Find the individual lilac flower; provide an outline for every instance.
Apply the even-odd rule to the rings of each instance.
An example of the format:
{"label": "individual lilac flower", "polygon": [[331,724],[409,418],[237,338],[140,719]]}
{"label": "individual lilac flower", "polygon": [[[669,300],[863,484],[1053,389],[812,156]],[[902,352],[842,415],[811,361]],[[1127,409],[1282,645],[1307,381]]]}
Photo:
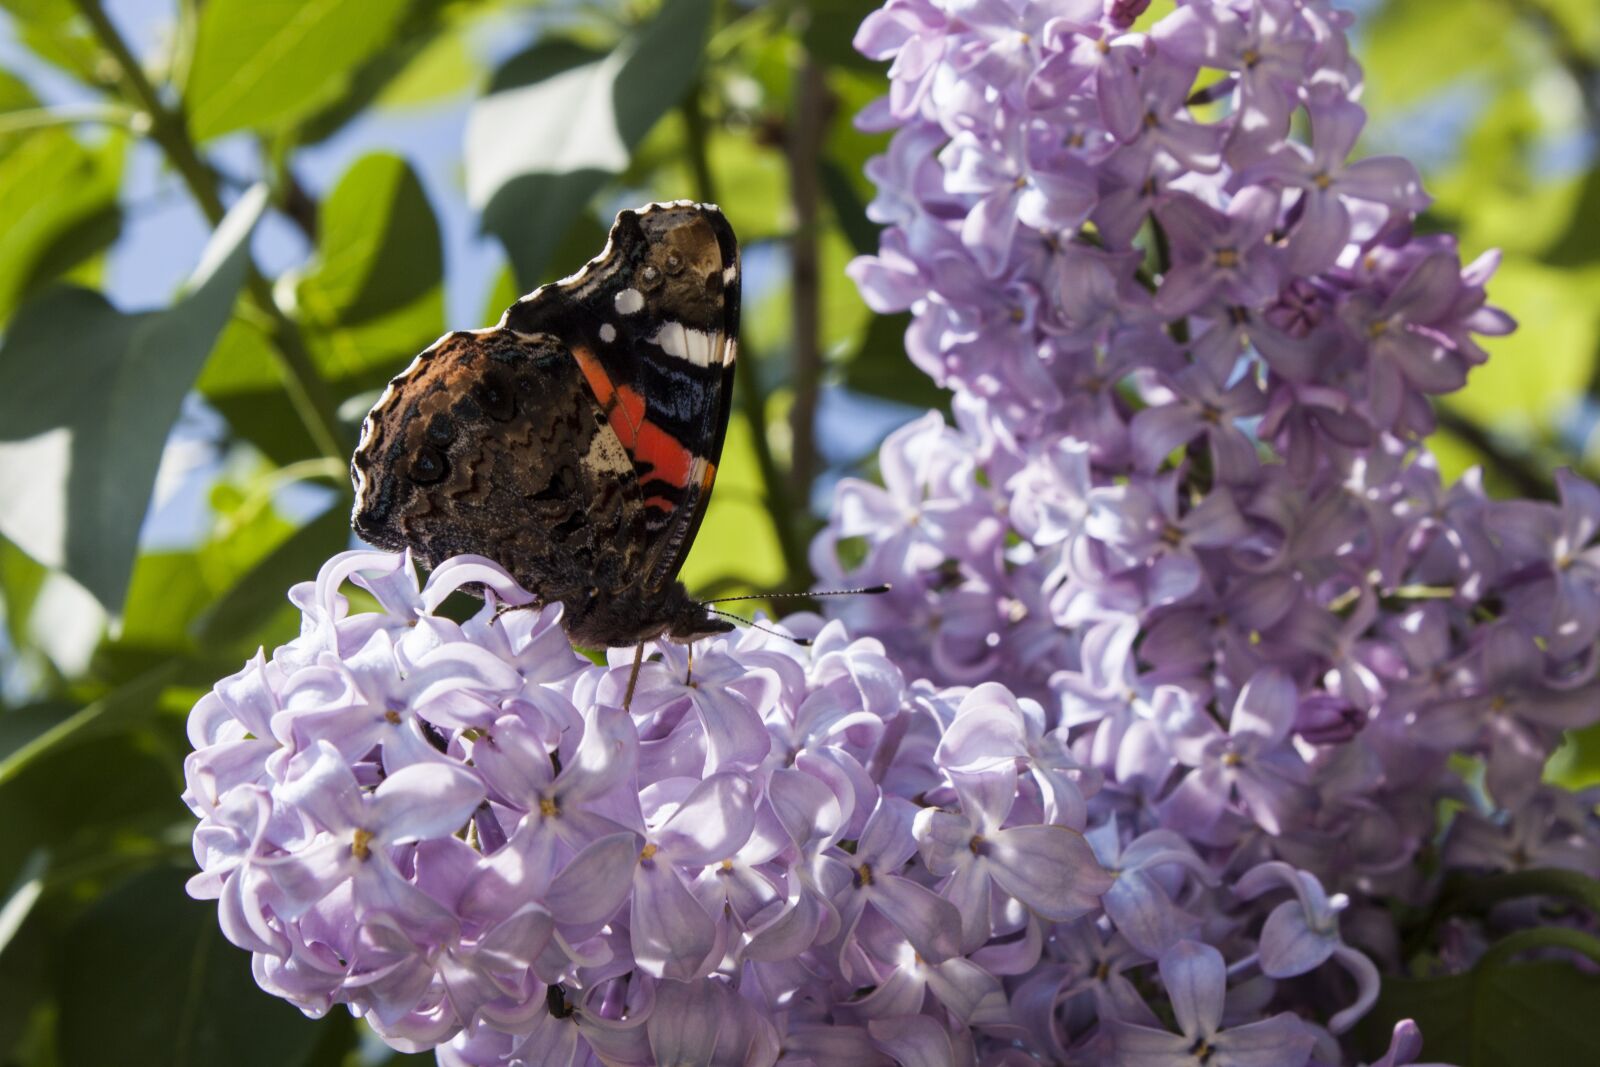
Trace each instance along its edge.
{"label": "individual lilac flower", "polygon": [[912,833],[913,807],[904,800],[884,795],[872,811],[851,853],[820,858],[827,871],[823,878],[832,886],[831,901],[840,914],[847,939],[869,906],[899,931],[925,959],[937,962],[958,955],[962,917],[954,905],[922,885],[898,872],[918,849]]}
{"label": "individual lilac flower", "polygon": [[1187,194],[1177,196],[1156,210],[1157,217],[1172,247],[1173,265],[1164,276],[1156,298],[1157,311],[1172,319],[1202,309],[1214,298],[1250,309],[1263,307],[1277,295],[1283,280],[1276,250],[1264,240],[1278,221],[1279,195],[1260,186],[1249,186],[1235,195],[1224,213]]}
{"label": "individual lilac flower", "polygon": [[305,750],[279,792],[283,802],[303,811],[316,828],[316,837],[295,855],[262,861],[277,890],[274,906],[285,917],[300,914],[349,880],[358,913],[369,912],[402,916],[407,923],[435,925],[447,920],[442,909],[409,884],[397,869],[390,851],[399,844],[450,835],[463,826],[485,795],[481,781],[464,769],[439,763],[415,764],[393,772],[368,795],[362,791],[345,758],[329,743],[321,740]]}
{"label": "individual lilac flower", "polygon": [[1111,1061],[1117,1067],[1266,1067],[1300,1067],[1309,1060],[1315,1037],[1298,1018],[1287,1011],[1254,1023],[1222,1029],[1227,973],[1222,955],[1210,945],[1183,940],[1162,955],[1159,964],[1162,981],[1169,995],[1180,1034],[1122,1021],[1111,1024]]}
{"label": "individual lilac flower", "polygon": [[1352,236],[1352,219],[1346,200],[1382,204],[1395,212],[1418,213],[1432,201],[1423,190],[1420,177],[1411,161],[1396,156],[1377,156],[1346,162],[1367,116],[1361,107],[1330,88],[1312,94],[1307,106],[1313,135],[1310,149],[1288,140],[1272,154],[1246,168],[1240,180],[1254,183],[1269,181],[1303,190],[1296,222],[1289,239],[1289,268],[1298,274],[1311,274],[1332,265]]}
{"label": "individual lilac flower", "polygon": [[1296,715],[1299,694],[1292,679],[1276,669],[1266,669],[1255,674],[1242,688],[1227,719],[1227,732],[1209,715],[1191,704],[1169,727],[1174,755],[1191,770],[1164,801],[1163,817],[1168,826],[1205,839],[1215,833],[1236,797],[1248,817],[1269,834],[1283,834],[1287,822],[1298,814],[1308,776],[1305,763],[1288,740]]}
{"label": "individual lilac flower", "polygon": [[1099,860],[1116,880],[1101,898],[1106,913],[1121,934],[1135,948],[1150,958],[1158,958],[1177,941],[1194,938],[1200,932],[1201,920],[1178,906],[1171,897],[1185,870],[1207,885],[1216,878],[1183,837],[1171,831],[1156,828],[1122,845],[1115,814],[1104,823],[1084,834]]}
{"label": "individual lilac flower", "polygon": [[1204,66],[1230,71],[1240,99],[1236,136],[1254,142],[1270,141],[1283,136],[1299,98],[1300,87],[1305,83],[1315,42],[1314,28],[1302,15],[1298,6],[1285,0],[1257,0],[1242,11],[1223,3],[1206,2],[1182,4],[1171,16],[1160,21],[1151,34],[1158,51],[1175,61],[1195,67]]}
{"label": "individual lilac flower", "polygon": [[1094,909],[1111,882],[1080,832],[1049,823],[1005,826],[1016,796],[1014,769],[994,768],[975,774],[950,774],[961,805],[958,813],[929,807],[917,812],[914,833],[930,873],[950,879],[941,891],[962,914],[963,947],[971,950],[991,937],[989,921],[995,889],[1025,905],[1030,911],[1054,922],[1070,921]]}
{"label": "individual lilac flower", "polygon": [[1337,960],[1356,980],[1357,1001],[1331,1017],[1328,1028],[1335,1034],[1345,1031],[1371,1009],[1379,994],[1379,978],[1376,968],[1366,956],[1344,944],[1339,933],[1339,915],[1349,906],[1349,898],[1342,894],[1327,895],[1319,881],[1309,873],[1295,870],[1289,864],[1273,861],[1256,866],[1242,876],[1235,885],[1235,892],[1243,899],[1250,899],[1283,885],[1295,891],[1295,899],[1281,903],[1268,916],[1260,935],[1258,954],[1262,973],[1274,978],[1286,978],[1307,973],[1332,958]]}
{"label": "individual lilac flower", "polygon": [[1560,507],[1528,501],[1507,502],[1493,509],[1486,521],[1506,557],[1522,567],[1548,566],[1548,577],[1534,572],[1513,585],[1509,592],[1510,606],[1531,621],[1538,619],[1552,655],[1561,660],[1593,647],[1600,630],[1600,544],[1596,543],[1600,528],[1600,489],[1565,468],[1555,473]]}
{"label": "individual lilac flower", "polygon": [[1197,364],[1184,368],[1171,378],[1172,401],[1148,407],[1133,417],[1130,427],[1135,462],[1142,471],[1155,471],[1173,450],[1203,436],[1211,456],[1214,476],[1218,481],[1232,483],[1247,480],[1257,467],[1257,448],[1238,423],[1261,413],[1265,401],[1253,377],[1246,375],[1227,385],[1230,367],[1220,373],[1208,366]]}
{"label": "individual lilac flower", "polygon": [[1154,605],[1169,603],[1191,595],[1199,585],[1202,569],[1197,553],[1201,550],[1235,544],[1249,529],[1226,488],[1218,487],[1184,515],[1179,513],[1176,476],[1159,476],[1095,490],[1090,495],[1091,509],[1085,523],[1085,532],[1105,547],[1113,570],[1145,568],[1140,576],[1145,604]]}

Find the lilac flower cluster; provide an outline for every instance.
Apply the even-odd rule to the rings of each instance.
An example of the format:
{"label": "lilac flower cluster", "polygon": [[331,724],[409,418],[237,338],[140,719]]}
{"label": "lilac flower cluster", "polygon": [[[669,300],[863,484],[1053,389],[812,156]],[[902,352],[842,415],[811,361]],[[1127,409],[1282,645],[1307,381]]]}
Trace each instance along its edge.
{"label": "lilac flower cluster", "polygon": [[[438,1049],[441,1064],[773,1064],[850,1064],[971,1062],[976,1044],[1013,1041],[1025,1016],[1011,1010],[1002,977],[1029,973],[1068,932],[1088,952],[1104,893],[1147,939],[1164,937],[1173,893],[1200,864],[1184,845],[1149,837],[1124,852],[1122,881],[1104,869],[1082,831],[1094,784],[1042,728],[1043,709],[993,683],[970,690],[908,685],[874,639],[850,640],[839,623],[797,619],[810,647],[764,631],[656,650],[624,709],[632,650],[601,667],[574,653],[559,625],[560,606],[540,609],[492,562],[464,556],[439,567],[420,589],[407,557],[359,550],[336,557],[290,595],[303,613],[302,635],[219,683],[192,711],[185,799],[196,815],[194,896],[217,900],[224,935],[252,953],[258,984],[315,1016],[343,1003],[398,1049]],[[459,625],[434,610],[462,585],[484,591],[484,608]],[[376,610],[353,611],[341,588],[348,579],[376,600]],[[1048,1033],[1055,1008],[1048,997],[1035,1004],[1031,1026]]]}
{"label": "lilac flower cluster", "polygon": [[[858,118],[865,128],[895,131],[886,154],[870,163],[882,246],[850,267],[865,299],[879,313],[910,311],[907,355],[953,394],[954,428],[935,412],[893,434],[880,451],[881,484],[846,480],[811,557],[823,585],[891,582],[890,596],[829,602],[853,634],[875,636],[906,675],[938,685],[1005,686],[1041,711],[1029,730],[1102,784],[1087,800],[1086,835],[1117,878],[1100,915],[1058,930],[1033,970],[1005,978],[1014,1019],[1048,1000],[1053,1020],[993,1063],[1294,1064],[1350,1062],[1337,1040],[1374,1001],[1380,970],[1400,967],[1396,905],[1427,906],[1441,884],[1418,860],[1436,847],[1444,872],[1561,866],[1600,876],[1600,829],[1593,803],[1540,780],[1563,731],[1600,721],[1600,489],[1562,471],[1558,503],[1490,500],[1475,473],[1447,487],[1422,442],[1434,425],[1432,399],[1456,389],[1486,356],[1475,339],[1514,328],[1484,297],[1495,254],[1462,265],[1453,237],[1416,233],[1415,216],[1429,203],[1413,165],[1397,157],[1350,158],[1365,117],[1344,30],[1351,17],[1324,0],[1180,0],[1174,12],[1135,31],[1148,0],[890,0],[863,23],[856,46],[890,65],[890,93]],[[1412,1062],[1418,1035],[1405,1027],[1384,1063]],[[1466,806],[1447,828],[1437,820],[1445,798]]]}

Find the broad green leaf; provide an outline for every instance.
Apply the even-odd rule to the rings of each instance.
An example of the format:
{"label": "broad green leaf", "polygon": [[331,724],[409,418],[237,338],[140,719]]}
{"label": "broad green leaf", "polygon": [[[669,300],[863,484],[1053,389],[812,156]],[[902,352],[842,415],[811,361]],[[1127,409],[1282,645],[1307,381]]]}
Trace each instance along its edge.
{"label": "broad green leaf", "polygon": [[[389,43],[360,64],[347,78],[346,88],[314,114],[297,123],[292,139],[300,145],[320,143],[346,127],[351,121],[370,113],[374,107],[415,105],[434,102],[467,89],[478,75],[471,56],[466,54],[467,34],[477,25],[470,17],[478,8],[445,0],[411,0],[397,27],[391,33]],[[451,69],[445,66],[459,56],[465,67]]]}
{"label": "broad green leaf", "polygon": [[46,283],[115,236],[118,213],[116,198],[121,175],[122,140],[113,136],[100,149],[87,149],[62,128],[34,130],[0,160],[0,216],[6,223],[0,230],[0,322],[9,316],[28,292]]}
{"label": "broad green leaf", "polygon": [[122,624],[116,634],[117,644],[167,652],[181,652],[188,646],[187,625],[210,602],[214,594],[198,564],[196,553],[183,551],[142,552],[137,558],[130,579]]}
{"label": "broad green leaf", "polygon": [[830,66],[860,67],[880,74],[885,69],[883,64],[868,59],[856,51],[852,44],[853,37],[867,14],[881,6],[876,0],[809,0],[805,5],[808,16],[802,36],[807,52],[821,62]]}
{"label": "broad green leaf", "polygon": [[168,1067],[292,1067],[307,1058],[320,1038],[320,1026],[283,1001],[258,990],[251,976],[249,955],[224,941],[218,927],[215,902],[190,900],[184,891],[185,871],[160,866],[130,879],[96,902],[66,932],[61,941],[58,1036],[62,1067],[124,1067],[129,1064],[162,1064]]}
{"label": "broad green leaf", "polygon": [[[322,205],[316,265],[301,281],[296,296],[303,319],[312,328],[324,331],[367,326],[406,313],[416,321],[405,324],[415,340],[426,334],[429,343],[438,335],[442,316],[442,249],[437,223],[419,179],[404,159],[388,154],[370,154],[354,162]],[[345,377],[366,369],[360,356],[353,366],[322,368],[334,377]]]}
{"label": "broad green leaf", "polygon": [[[416,175],[402,158],[372,153],[351,166],[322,205],[317,256],[293,289],[297,313],[315,365],[336,401],[373,390],[443,332],[442,249],[435,215]],[[200,391],[228,420],[234,430],[280,464],[318,455],[282,389],[282,375],[271,339],[257,323],[235,318],[225,329],[196,384]]]}
{"label": "broad green leaf", "polygon": [[1464,974],[1428,979],[1386,978],[1372,1014],[1362,1022],[1361,1032],[1369,1052],[1380,1052],[1395,1021],[1412,1017],[1420,1027],[1424,1038],[1423,1058],[1429,1062],[1448,1063],[1464,1067],[1519,1067],[1600,1062],[1600,1030],[1593,1025],[1593,1008],[1600,997],[1600,976],[1580,971],[1564,961],[1545,961],[1530,963],[1481,966]]}
{"label": "broad green leaf", "polygon": [[546,45],[547,66],[536,71],[534,80],[513,84],[499,75],[491,92],[472,107],[466,137],[466,183],[469,203],[482,213],[483,226],[504,242],[521,282],[529,285],[542,274],[549,256],[598,185],[626,170],[632,152],[662,115],[675,106],[694,81],[710,20],[710,0],[666,0],[657,15],[602,57],[578,61],[571,45]]}
{"label": "broad green leaf", "polygon": [[1490,302],[1509,311],[1519,322],[1518,330],[1507,336],[1483,340],[1490,357],[1487,363],[1472,370],[1465,390],[1450,397],[1449,404],[1483,425],[1511,431],[1530,431],[1553,422],[1586,386],[1595,352],[1600,344],[1600,317],[1593,298],[1600,271],[1562,271],[1522,258],[1508,258],[1489,283]]}
{"label": "broad green leaf", "polygon": [[[165,442],[181,402],[229,316],[248,263],[248,237],[266,205],[266,190],[259,186],[241,199],[213,236],[184,296],[165,312],[129,315],[119,312],[97,293],[76,289],[58,289],[25,308],[12,325],[0,350],[0,497],[9,502],[0,515],[0,531],[40,563],[65,570],[114,613],[122,607],[139,531]],[[71,388],[63,388],[62,363],[72,366]]]}
{"label": "broad green leaf", "polygon": [[201,10],[194,57],[184,94],[191,132],[201,141],[242,128],[281,128],[327,104],[344,92],[356,67],[387,45],[410,6],[405,0],[210,0]]}
{"label": "broad green leaf", "polygon": [[36,762],[55,755],[68,748],[125,728],[154,709],[157,695],[172,675],[171,667],[151,672],[139,680],[119,688],[108,695],[75,711],[65,711],[57,705],[44,705],[32,713],[14,713],[0,717],[5,729],[0,734],[0,786],[4,786]]}

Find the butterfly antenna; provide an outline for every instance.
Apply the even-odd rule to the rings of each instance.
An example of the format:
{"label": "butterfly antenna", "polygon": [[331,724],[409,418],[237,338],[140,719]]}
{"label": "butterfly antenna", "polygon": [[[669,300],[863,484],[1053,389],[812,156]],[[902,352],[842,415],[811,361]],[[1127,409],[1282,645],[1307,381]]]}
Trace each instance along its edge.
{"label": "butterfly antenna", "polygon": [[813,643],[811,639],[796,637],[768,627],[761,624],[734,614],[708,607],[709,613],[731,620],[735,622],[793,642],[802,647],[810,647]]}
{"label": "butterfly antenna", "polygon": [[807,592],[780,592],[760,594],[752,594],[715,598],[704,602],[710,604],[752,600],[762,600],[792,598],[807,598],[829,596],[872,595],[884,594],[890,592],[892,587],[888,582],[878,585],[848,589]]}

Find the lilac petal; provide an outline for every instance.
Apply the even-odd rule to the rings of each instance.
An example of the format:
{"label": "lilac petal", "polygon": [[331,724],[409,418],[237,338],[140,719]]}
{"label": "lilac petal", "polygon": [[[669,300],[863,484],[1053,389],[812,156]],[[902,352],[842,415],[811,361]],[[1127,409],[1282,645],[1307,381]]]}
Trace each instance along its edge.
{"label": "lilac petal", "polygon": [[1229,1067],[1304,1067],[1310,1057],[1315,1041],[1314,1036],[1298,1017],[1287,1011],[1265,1020],[1225,1031],[1212,1038],[1211,1043]]}
{"label": "lilac petal", "polygon": [[695,691],[692,699],[706,731],[706,769],[708,773],[722,768],[753,767],[760,763],[771,747],[771,739],[756,709],[746,700],[730,691],[708,687]]}
{"label": "lilac petal", "polygon": [[1189,1051],[1193,1041],[1189,1038],[1163,1030],[1114,1020],[1108,1020],[1111,1028],[1111,1045],[1115,1055],[1114,1064],[1118,1067],[1186,1067],[1195,1060]]}
{"label": "lilac petal", "polygon": [[686,982],[663,981],[657,992],[657,1002],[648,1025],[650,1047],[655,1057],[654,1062],[662,1064],[712,1064],[718,1041],[724,1006],[717,994],[717,987],[709,980]]}
{"label": "lilac petal", "polygon": [[278,801],[286,807],[304,812],[325,829],[338,832],[359,827],[365,816],[358,784],[346,761],[330,743],[319,740],[292,761],[290,771],[293,777],[276,791]]}
{"label": "lilac petal", "polygon": [[961,915],[953,905],[924,887],[902,877],[887,875],[876,879],[870,891],[870,901],[911,943],[926,961],[939,962],[960,954]]}
{"label": "lilac petal", "polygon": [[1252,736],[1259,738],[1268,746],[1276,745],[1286,739],[1292,729],[1298,705],[1298,690],[1293,680],[1282,671],[1275,668],[1268,668],[1255,673],[1240,692],[1229,722],[1229,733],[1235,737]]}
{"label": "lilac petal", "polygon": [[1132,946],[1149,957],[1158,958],[1176,942],[1197,936],[1201,925],[1200,920],[1177,906],[1155,880],[1140,870],[1125,870],[1117,875],[1115,883],[1103,896],[1102,901],[1107,915]]}
{"label": "lilac petal", "polygon": [[690,979],[701,975],[717,942],[717,927],[685,885],[674,867],[652,859],[643,859],[637,864],[632,883],[633,894],[629,922],[633,955],[640,969],[651,976]]}
{"label": "lilac petal", "polygon": [[1262,971],[1270,977],[1285,978],[1303,974],[1320,966],[1331,956],[1338,943],[1337,930],[1331,935],[1314,931],[1307,925],[1305,913],[1299,902],[1290,900],[1282,902],[1270,914],[1260,934],[1259,951]]}
{"label": "lilac petal", "polygon": [[1043,917],[1058,922],[1070,921],[1099,907],[1100,897],[1112,886],[1114,878],[1099,865],[1090,846],[1080,833],[1058,826],[1041,825],[1016,827],[998,832],[988,838],[986,857],[994,881],[1006,892]]}
{"label": "lilac petal", "polygon": [[1383,203],[1399,211],[1420,212],[1431,203],[1431,199],[1423,189],[1422,182],[1414,164],[1402,157],[1390,156],[1375,156],[1360,160],[1348,166],[1336,180],[1336,187],[1340,193],[1364,200]]}
{"label": "lilac petal", "polygon": [[544,896],[545,905],[558,922],[582,925],[606,921],[621,907],[628,897],[633,866],[638,861],[639,845],[637,836],[631,833],[618,833],[593,841],[579,852],[552,880]]}
{"label": "lilac petal", "polygon": [[1290,270],[1297,274],[1313,274],[1333,264],[1349,240],[1351,233],[1350,213],[1337,195],[1331,192],[1308,191],[1302,196],[1303,213],[1290,239]]}
{"label": "lilac petal", "polygon": [[1153,472],[1158,469],[1172,451],[1199,436],[1206,429],[1197,409],[1187,404],[1169,404],[1147,408],[1135,415],[1130,425],[1130,433],[1133,443],[1134,459],[1140,470]]}
{"label": "lilac petal", "polygon": [[659,845],[670,854],[674,861],[686,866],[705,866],[730,858],[742,848],[754,828],[756,815],[754,787],[748,778],[725,773],[711,776],[697,785],[653,836]]}
{"label": "lilac petal", "polygon": [[999,683],[985,683],[974,688],[962,701],[955,718],[940,740],[936,758],[941,765],[952,770],[974,772],[1024,756],[1027,752],[1026,727],[1014,697]]}
{"label": "lilac petal", "polygon": [[371,799],[371,828],[385,844],[448,836],[461,829],[485,795],[482,783],[473,773],[459,766],[441,762],[408,766],[391,774],[378,786]]}
{"label": "lilac petal", "polygon": [[912,1014],[871,1020],[868,1024],[868,1029],[875,1043],[903,1067],[947,1067],[955,1063],[949,1032],[934,1017]]}
{"label": "lilac petal", "polygon": [[1160,957],[1159,970],[1177,1021],[1186,1038],[1210,1037],[1216,1033],[1224,1008],[1226,969],[1220,951],[1207,944],[1186,940],[1179,942]]}
{"label": "lilac petal", "polygon": [[585,714],[583,737],[558,779],[563,799],[570,801],[589,801],[622,788],[634,772],[638,758],[638,734],[630,716],[619,708],[595,706]]}

